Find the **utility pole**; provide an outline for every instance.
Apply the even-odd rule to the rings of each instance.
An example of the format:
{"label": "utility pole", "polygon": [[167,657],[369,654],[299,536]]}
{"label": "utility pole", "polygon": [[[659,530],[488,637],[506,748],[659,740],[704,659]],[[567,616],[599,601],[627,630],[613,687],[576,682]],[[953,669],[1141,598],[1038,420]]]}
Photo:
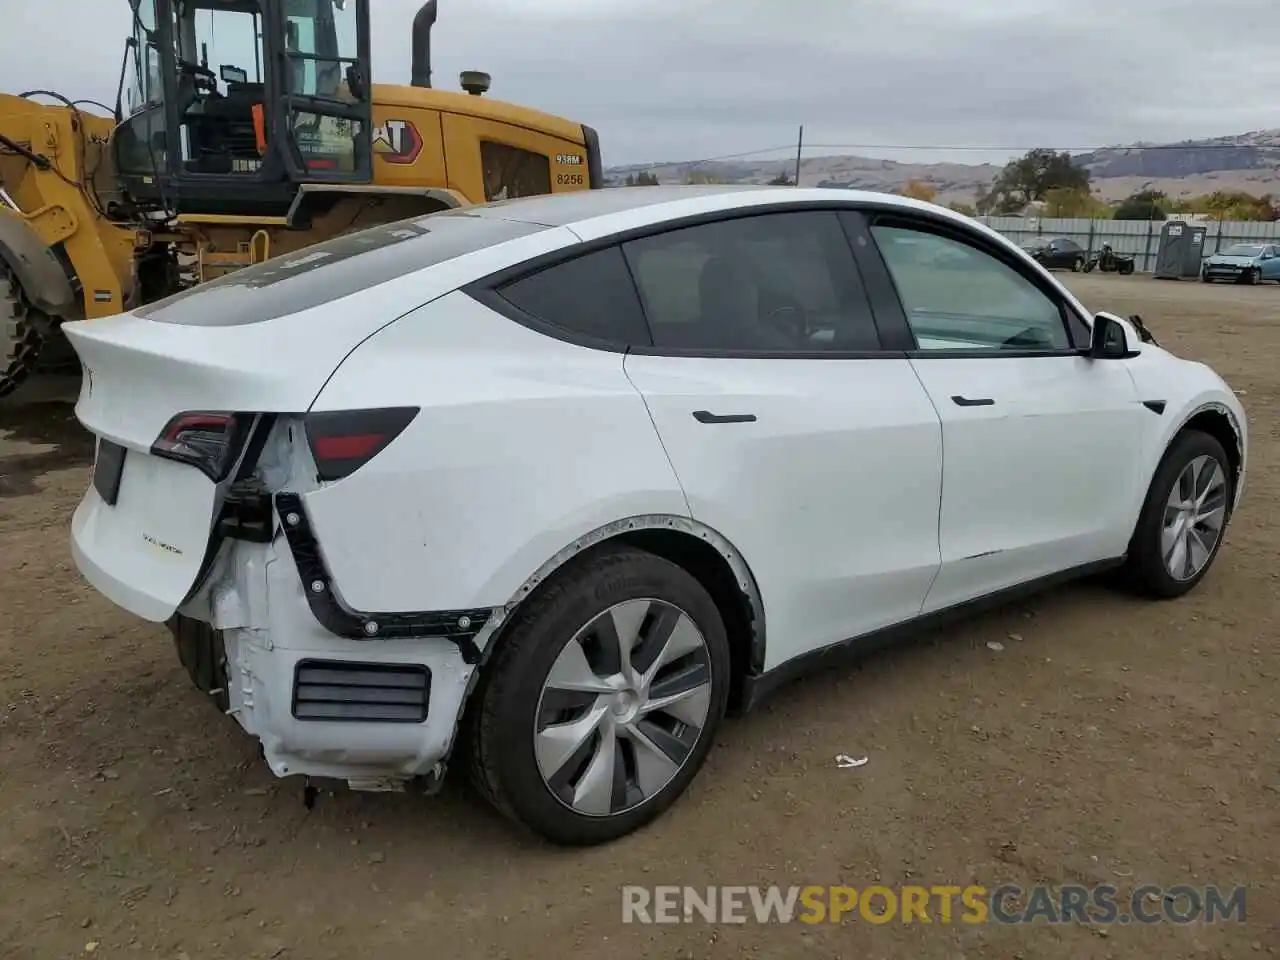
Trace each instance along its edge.
{"label": "utility pole", "polygon": [[800,181],[800,172],[804,135],[804,127],[802,124],[799,129],[795,166],[794,185],[799,187]]}

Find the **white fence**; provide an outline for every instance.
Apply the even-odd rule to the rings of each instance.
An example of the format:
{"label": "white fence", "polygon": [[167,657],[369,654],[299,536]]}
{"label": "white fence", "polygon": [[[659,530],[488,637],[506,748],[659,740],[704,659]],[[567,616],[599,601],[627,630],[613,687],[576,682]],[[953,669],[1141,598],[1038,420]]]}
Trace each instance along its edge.
{"label": "white fence", "polygon": [[[1037,236],[1069,238],[1090,252],[1100,249],[1103,243],[1110,243],[1114,252],[1135,255],[1135,267],[1138,272],[1154,272],[1163,221],[1133,221],[1102,219],[1026,218],[990,216],[977,219],[1018,243]],[[1206,256],[1237,242],[1280,242],[1280,221],[1212,221],[1200,224],[1208,230],[1203,251]]]}

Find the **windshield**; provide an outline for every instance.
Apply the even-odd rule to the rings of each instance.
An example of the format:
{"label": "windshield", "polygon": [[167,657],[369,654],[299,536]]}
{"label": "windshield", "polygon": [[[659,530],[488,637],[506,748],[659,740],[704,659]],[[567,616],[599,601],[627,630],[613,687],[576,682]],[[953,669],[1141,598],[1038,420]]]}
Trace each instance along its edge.
{"label": "windshield", "polygon": [[1023,249],[1030,250],[1048,246],[1050,241],[1038,237],[1023,242],[1021,245]]}
{"label": "windshield", "polygon": [[1264,249],[1263,245],[1253,244],[1237,243],[1229,246],[1220,252],[1223,256],[1242,257],[1255,257],[1260,256]]}

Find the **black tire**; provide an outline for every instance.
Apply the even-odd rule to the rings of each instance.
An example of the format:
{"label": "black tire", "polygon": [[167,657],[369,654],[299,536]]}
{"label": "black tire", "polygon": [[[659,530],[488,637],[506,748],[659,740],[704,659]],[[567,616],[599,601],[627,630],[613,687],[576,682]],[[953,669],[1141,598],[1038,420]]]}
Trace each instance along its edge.
{"label": "black tire", "polygon": [[226,653],[221,633],[204,622],[176,614],[167,622],[180,660],[197,690],[209,695],[220,712],[225,713],[230,707],[227,670]]}
{"label": "black tire", "polygon": [[12,280],[4,264],[0,261],[0,398],[9,395],[19,388],[35,369],[45,339],[42,326],[35,321],[15,280]]}
{"label": "black tire", "polygon": [[[1128,550],[1122,578],[1128,587],[1138,594],[1154,599],[1172,599],[1186,594],[1200,582],[1212,566],[1226,536],[1234,497],[1235,479],[1229,460],[1221,444],[1213,437],[1197,430],[1187,430],[1177,436],[1170,445],[1154,474]],[[1226,479],[1226,513],[1220,534],[1203,568],[1189,579],[1177,580],[1169,573],[1164,562],[1161,542],[1166,502],[1180,474],[1191,461],[1200,456],[1209,456],[1216,460]]]}
{"label": "black tire", "polygon": [[[695,578],[675,563],[631,547],[601,547],[566,564],[514,613],[513,620],[504,627],[497,647],[468,708],[464,735],[471,777],[479,792],[507,817],[553,843],[569,847],[606,843],[632,832],[657,818],[683,793],[705,761],[726,708],[730,678],[729,647],[723,623],[714,601]],[[576,633],[602,612],[623,601],[643,598],[663,600],[680,608],[701,631],[707,649],[711,678],[711,706],[701,732],[683,765],[668,784],[638,805],[615,815],[589,816],[575,811],[555,796],[544,780],[535,756],[534,743],[538,708],[544,681],[557,658]]]}
{"label": "black tire", "polygon": [[1245,276],[1245,282],[1250,285],[1258,285],[1261,281],[1261,273],[1259,269],[1255,267],[1250,269]]}
{"label": "black tire", "polygon": [[1084,258],[1078,256],[1072,261],[1071,268],[1072,272],[1080,272],[1085,263]]}
{"label": "black tire", "polygon": [[1135,269],[1135,264],[1132,262],[1127,262],[1120,265],[1118,272],[1122,275],[1130,275],[1134,273]]}

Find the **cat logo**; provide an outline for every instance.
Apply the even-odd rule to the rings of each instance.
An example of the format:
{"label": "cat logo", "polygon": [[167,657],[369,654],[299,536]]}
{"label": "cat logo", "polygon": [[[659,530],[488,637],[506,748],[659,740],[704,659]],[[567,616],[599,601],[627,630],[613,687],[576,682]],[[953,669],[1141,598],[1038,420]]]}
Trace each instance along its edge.
{"label": "cat logo", "polygon": [[389,120],[374,126],[372,147],[375,155],[388,163],[404,165],[413,163],[421,153],[423,146],[423,139],[412,122],[401,120]]}

